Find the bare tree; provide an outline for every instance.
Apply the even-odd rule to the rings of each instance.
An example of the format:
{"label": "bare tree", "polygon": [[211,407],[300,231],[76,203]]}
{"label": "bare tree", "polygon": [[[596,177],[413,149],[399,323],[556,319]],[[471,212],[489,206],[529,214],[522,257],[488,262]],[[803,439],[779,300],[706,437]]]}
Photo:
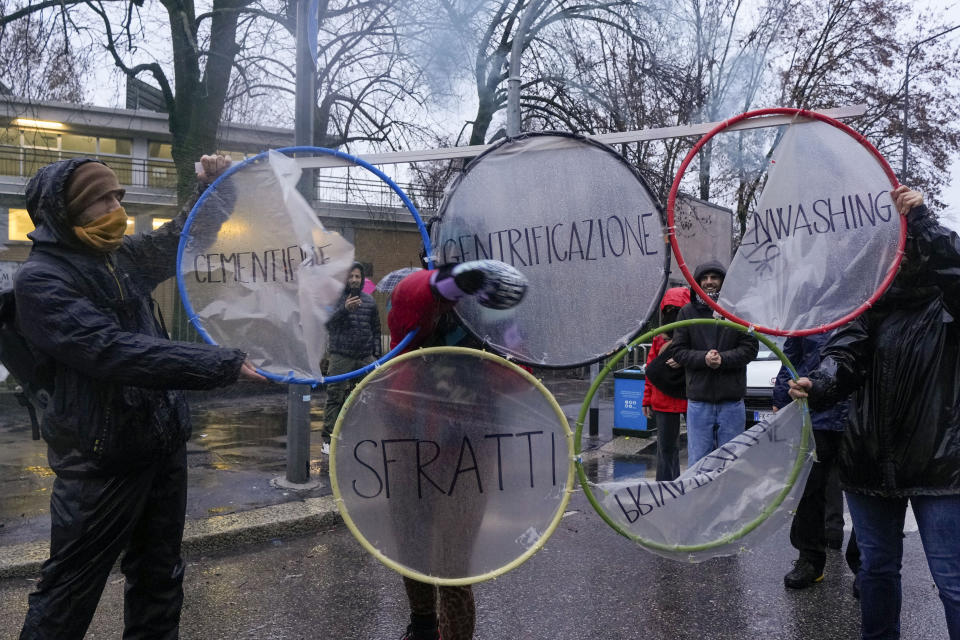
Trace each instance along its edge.
{"label": "bare tree", "polygon": [[[510,56],[523,13],[532,4],[529,0],[437,0],[442,20],[434,28],[452,32],[460,43],[472,52],[471,79],[477,98],[477,113],[469,123],[471,130],[468,144],[483,144],[503,136],[503,131],[490,132],[494,117],[506,106]],[[575,112],[566,112],[562,104],[552,99],[556,92],[550,83],[555,83],[556,76],[545,75],[546,70],[533,64],[535,57],[544,60],[557,54],[556,41],[569,24],[605,24],[622,30],[639,42],[643,38],[629,30],[630,22],[623,17],[638,6],[631,0],[596,0],[585,2],[570,0],[544,0],[522,42],[524,77],[528,80],[522,84],[521,109],[528,117],[548,121],[567,119],[571,125],[582,124]]]}
{"label": "bare tree", "polygon": [[[419,128],[414,118],[426,99],[422,68],[405,42],[419,38],[419,22],[402,0],[326,0],[320,7],[317,60],[317,102],[314,114],[314,145],[335,148],[357,142],[366,142],[391,147]],[[296,3],[290,0],[281,14],[275,14],[272,21],[264,21],[262,11],[244,13],[240,20],[245,42],[252,43],[237,58],[234,80],[226,108],[235,119],[251,122],[265,122],[280,109],[290,109],[295,88],[293,38],[296,24],[289,14],[295,11]],[[266,110],[254,114],[258,103]]]}
{"label": "bare tree", "polygon": [[[530,56],[545,78],[541,86],[552,92],[548,101],[557,106],[552,117],[544,110],[532,116],[531,121],[543,128],[564,128],[588,134],[671,126],[690,123],[694,112],[695,96],[699,96],[700,87],[690,79],[689,61],[672,48],[677,35],[669,21],[663,19],[662,8],[649,6],[640,11],[636,7],[624,13],[623,19],[631,32],[644,33],[643,41],[635,38],[622,28],[598,22],[584,25],[571,23],[564,24],[563,37],[556,40],[554,46],[561,55],[542,58],[535,54]],[[665,198],[677,163],[693,141],[675,138],[663,141],[624,145],[619,150],[630,162],[642,170],[654,191],[661,199]]]}
{"label": "bare tree", "polygon": [[[167,108],[180,199],[188,196],[194,180],[193,163],[200,154],[217,149],[217,130],[225,112],[244,121],[256,120],[256,114],[267,115],[273,125],[279,113],[287,123],[292,120],[293,71],[296,0],[210,0],[202,13],[192,0],[47,0],[11,7],[0,19],[5,34],[18,34],[24,21],[41,20],[62,25],[62,41],[67,42],[72,34],[104,49],[117,69],[126,77],[147,79],[160,88]],[[415,33],[412,24],[402,33],[397,25],[397,0],[321,0],[317,22],[319,30],[318,80],[320,99],[315,113],[317,145],[336,147],[360,140],[393,143],[392,129],[402,125],[415,130],[413,119],[403,121],[405,102],[421,103],[417,68],[400,48],[401,38]],[[53,53],[50,38],[42,47]]]}
{"label": "bare tree", "polygon": [[[824,108],[854,103],[867,103],[867,113],[854,124],[889,160],[900,155],[903,131],[902,112],[904,96],[903,67],[910,44],[944,29],[945,25],[934,15],[917,13],[905,2],[886,0],[835,0],[821,10],[807,3],[799,7],[790,26],[788,43],[792,52],[783,68],[780,85],[780,98],[783,105],[804,108]],[[960,49],[944,40],[927,44],[913,62],[911,93],[911,138],[915,153],[910,174],[899,179],[925,191],[935,205],[949,173],[950,157],[960,149],[960,90],[950,80],[960,76]],[[911,23],[920,25],[909,32],[905,42],[899,31],[902,25]]]}
{"label": "bare tree", "polygon": [[[89,55],[83,49],[72,46],[64,22],[56,20],[54,16],[38,13],[25,16],[0,33],[0,80],[11,93],[32,100],[50,100],[80,104],[84,98],[84,88],[81,81],[89,68]],[[0,19],[12,8],[3,0],[0,4]]]}
{"label": "bare tree", "polygon": [[[867,102],[867,115],[852,124],[890,158],[899,154],[902,134],[903,58],[907,46],[897,28],[915,21],[924,27],[908,38],[912,43],[945,27],[933,16],[919,15],[906,3],[883,0],[850,0],[787,2],[776,0],[750,5],[733,0],[688,2],[651,5],[631,16],[645,35],[645,46],[636,46],[605,25],[570,30],[561,49],[566,67],[555,71],[556,100],[565,100],[565,110],[577,112],[577,120],[556,118],[553,123],[591,133],[719,120],[763,105],[822,109]],[[958,76],[958,52],[945,41],[932,43],[914,59],[911,139],[915,142],[916,169],[905,179],[925,190],[934,201],[947,175],[950,156],[958,149],[958,92],[946,79]],[[763,184],[763,168],[776,136],[769,132],[764,135],[741,133],[707,146],[692,167],[686,186],[698,189],[701,198],[721,201],[737,210],[741,230]],[[622,151],[650,178],[657,193],[664,198],[680,160],[696,139],[676,139],[633,145]]]}
{"label": "bare tree", "polygon": [[152,29],[148,29],[142,15],[146,2],[141,0],[45,0],[32,3],[7,13],[0,20],[0,26],[6,31],[20,21],[39,15],[52,15],[65,25],[65,37],[75,34],[83,38],[92,38],[104,48],[118,70],[129,78],[150,77],[160,87],[169,116],[169,127],[172,138],[172,153],[178,176],[178,196],[182,200],[187,197],[195,180],[193,164],[200,154],[216,149],[216,138],[234,60],[241,47],[236,41],[239,12],[250,6],[253,0],[213,0],[210,12],[198,14],[194,3],[177,0],[157,0],[165,13],[165,35],[171,47],[172,64],[167,68],[156,58],[143,60],[149,53],[143,41],[159,36]]}

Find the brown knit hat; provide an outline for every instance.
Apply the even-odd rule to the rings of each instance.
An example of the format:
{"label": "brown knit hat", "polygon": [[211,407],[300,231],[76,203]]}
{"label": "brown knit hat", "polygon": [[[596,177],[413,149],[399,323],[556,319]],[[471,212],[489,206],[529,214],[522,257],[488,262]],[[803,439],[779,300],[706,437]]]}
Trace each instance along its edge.
{"label": "brown knit hat", "polygon": [[107,166],[99,162],[93,161],[83,163],[74,170],[67,183],[66,190],[66,205],[68,218],[72,220],[85,211],[90,205],[111,192],[119,192],[118,199],[122,199],[125,190],[121,186],[115,173]]}

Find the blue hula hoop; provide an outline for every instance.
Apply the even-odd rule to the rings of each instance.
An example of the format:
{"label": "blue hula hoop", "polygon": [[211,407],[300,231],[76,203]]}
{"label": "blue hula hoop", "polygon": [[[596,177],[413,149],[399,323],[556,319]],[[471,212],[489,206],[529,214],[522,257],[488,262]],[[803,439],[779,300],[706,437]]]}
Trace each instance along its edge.
{"label": "blue hula hoop", "polygon": [[[188,319],[205,342],[212,345],[218,344],[204,328],[196,314],[187,294],[181,266],[183,254],[194,218],[210,194],[214,192],[219,183],[246,165],[261,161],[268,156],[269,151],[265,151],[229,168],[209,185],[200,196],[188,216],[180,235],[177,254],[176,279],[182,303]],[[416,207],[400,187],[389,177],[372,165],[359,158],[337,150],[319,147],[303,146],[297,146],[278,149],[274,151],[287,154],[300,153],[311,153],[332,156],[346,160],[371,172],[387,184],[400,198],[413,217],[418,227],[424,245],[428,268],[435,268],[432,256],[432,245],[424,223]],[[288,384],[304,384],[314,386],[334,383],[361,376],[376,368],[402,351],[409,344],[416,334],[415,330],[407,334],[399,344],[380,358],[365,366],[350,372],[317,379],[297,377],[291,371],[284,375],[277,374],[257,368],[257,372],[266,378],[275,382]]]}

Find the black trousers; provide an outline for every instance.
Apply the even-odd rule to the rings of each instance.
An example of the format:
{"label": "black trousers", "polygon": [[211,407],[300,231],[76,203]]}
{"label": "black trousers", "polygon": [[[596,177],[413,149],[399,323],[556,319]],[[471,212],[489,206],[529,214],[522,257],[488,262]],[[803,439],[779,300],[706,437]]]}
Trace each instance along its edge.
{"label": "black trousers", "polygon": [[184,564],[180,554],[185,515],[187,484],[186,446],[160,461],[130,473],[116,476],[56,478],[51,497],[51,557],[44,563],[37,588],[29,597],[29,610],[20,636],[21,640],[81,640],[90,624],[109,574],[119,555],[124,552],[121,568],[126,580],[124,599],[124,640],[177,639],[183,596],[182,587]]}
{"label": "black trousers", "polygon": [[839,467],[835,463],[830,470],[826,490],[825,520],[826,534],[828,541],[832,539],[842,540],[844,523],[844,500],[839,478]]}
{"label": "black trousers", "polygon": [[654,411],[657,433],[657,456],[656,481],[668,481],[675,480],[680,475],[679,446],[680,418],[682,414]]}
{"label": "black trousers", "polygon": [[[790,536],[791,543],[799,552],[800,557],[806,559],[821,572],[826,562],[826,537],[828,502],[831,480],[837,466],[839,450],[843,435],[842,431],[813,430],[817,459],[812,467],[791,525]],[[855,532],[852,532],[847,548],[846,561],[855,574],[859,567],[859,551],[856,544]],[[842,501],[839,509],[842,517]]]}

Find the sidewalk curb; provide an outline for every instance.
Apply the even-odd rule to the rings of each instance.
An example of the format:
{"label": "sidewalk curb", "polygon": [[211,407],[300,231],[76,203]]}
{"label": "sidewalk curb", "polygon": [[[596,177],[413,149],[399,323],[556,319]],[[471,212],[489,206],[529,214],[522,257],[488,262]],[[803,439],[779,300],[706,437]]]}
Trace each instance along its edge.
{"label": "sidewalk curb", "polygon": [[[302,501],[284,503],[241,512],[186,521],[183,542],[183,554],[208,552],[251,543],[263,542],[281,536],[304,535],[338,524],[342,520],[332,495],[316,498],[309,498]],[[34,578],[39,576],[40,567],[49,555],[49,541],[43,541],[0,547],[0,579],[13,578]]]}

